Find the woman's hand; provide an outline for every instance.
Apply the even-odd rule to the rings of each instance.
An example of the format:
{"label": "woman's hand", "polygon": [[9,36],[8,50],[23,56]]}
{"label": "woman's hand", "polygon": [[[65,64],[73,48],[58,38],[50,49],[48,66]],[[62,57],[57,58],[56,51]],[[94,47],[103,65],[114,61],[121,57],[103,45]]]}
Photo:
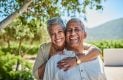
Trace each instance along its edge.
{"label": "woman's hand", "polygon": [[65,58],[58,62],[57,67],[59,67],[59,68],[64,70],[65,71],[69,70],[71,68],[75,67],[77,65],[76,61],[76,57],[69,57]]}

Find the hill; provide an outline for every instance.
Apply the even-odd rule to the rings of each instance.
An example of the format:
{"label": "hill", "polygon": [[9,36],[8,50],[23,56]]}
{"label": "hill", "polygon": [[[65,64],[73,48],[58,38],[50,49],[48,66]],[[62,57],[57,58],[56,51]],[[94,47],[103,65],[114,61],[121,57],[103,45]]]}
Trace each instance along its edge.
{"label": "hill", "polygon": [[110,39],[111,40],[116,39],[114,40],[119,39],[123,39],[123,18],[118,19],[114,20],[113,20],[105,23],[96,27],[92,28],[87,28],[86,30],[88,34],[87,39],[88,40],[101,40]]}

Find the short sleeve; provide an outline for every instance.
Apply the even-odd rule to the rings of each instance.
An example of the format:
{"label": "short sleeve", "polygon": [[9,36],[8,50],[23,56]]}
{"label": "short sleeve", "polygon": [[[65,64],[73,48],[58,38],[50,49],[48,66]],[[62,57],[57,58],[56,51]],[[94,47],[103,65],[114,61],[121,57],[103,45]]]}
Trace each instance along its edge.
{"label": "short sleeve", "polygon": [[35,78],[39,80],[38,72],[38,68],[44,63],[48,60],[50,47],[52,45],[50,43],[46,43],[41,45],[36,58],[35,61],[33,68],[33,74]]}

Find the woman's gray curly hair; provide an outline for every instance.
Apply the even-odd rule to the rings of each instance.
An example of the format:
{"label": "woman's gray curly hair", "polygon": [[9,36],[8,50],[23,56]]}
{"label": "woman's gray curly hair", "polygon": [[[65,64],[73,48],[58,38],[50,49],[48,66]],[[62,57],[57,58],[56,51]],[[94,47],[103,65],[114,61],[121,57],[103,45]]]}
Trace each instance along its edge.
{"label": "woman's gray curly hair", "polygon": [[47,29],[49,33],[49,28],[53,26],[52,25],[58,24],[59,25],[65,30],[65,25],[63,21],[60,17],[56,17],[49,19],[47,22]]}

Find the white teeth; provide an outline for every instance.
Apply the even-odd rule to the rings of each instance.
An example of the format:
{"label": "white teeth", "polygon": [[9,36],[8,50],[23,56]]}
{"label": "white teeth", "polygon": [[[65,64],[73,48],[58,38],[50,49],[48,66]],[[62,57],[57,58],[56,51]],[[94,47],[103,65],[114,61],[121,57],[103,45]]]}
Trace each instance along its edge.
{"label": "white teeth", "polygon": [[77,39],[77,37],[72,37],[69,39]]}
{"label": "white teeth", "polygon": [[59,39],[55,41],[59,42],[62,41],[60,40],[62,39]]}
{"label": "white teeth", "polygon": [[78,38],[76,37],[71,37],[70,40],[73,44],[74,43],[78,42]]}

